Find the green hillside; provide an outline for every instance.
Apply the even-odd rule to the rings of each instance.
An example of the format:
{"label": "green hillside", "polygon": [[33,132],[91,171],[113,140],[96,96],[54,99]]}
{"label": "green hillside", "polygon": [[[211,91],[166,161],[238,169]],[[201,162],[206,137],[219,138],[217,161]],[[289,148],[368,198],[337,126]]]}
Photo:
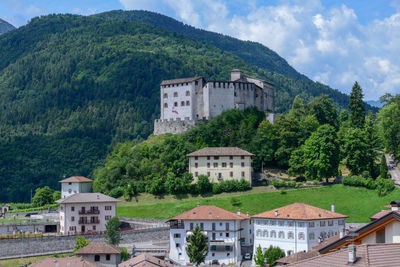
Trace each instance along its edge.
{"label": "green hillside", "polygon": [[[228,79],[230,69],[241,68],[247,73],[276,83],[276,105],[279,112],[287,111],[295,95],[300,95],[307,101],[322,93],[332,96],[336,105],[344,109],[349,101],[347,96],[320,84],[311,81],[299,74],[274,52],[256,43],[244,42],[228,37],[194,29],[161,15],[147,12],[112,12],[88,17],[72,15],[52,15],[33,19],[29,24],[0,36],[0,202],[13,201],[29,201],[31,190],[46,185],[57,188],[58,182],[63,176],[78,175],[90,176],[95,167],[101,166],[106,155],[116,143],[127,140],[143,141],[152,131],[152,121],[159,116],[159,82],[164,79],[201,75],[209,79]],[[165,20],[171,21],[161,26]],[[175,28],[180,32],[169,31]]]}

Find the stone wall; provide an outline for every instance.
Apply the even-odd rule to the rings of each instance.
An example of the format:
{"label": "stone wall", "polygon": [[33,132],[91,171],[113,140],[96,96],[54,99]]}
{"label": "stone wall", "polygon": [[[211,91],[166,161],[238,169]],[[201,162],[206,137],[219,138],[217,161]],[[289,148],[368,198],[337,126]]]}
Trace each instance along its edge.
{"label": "stone wall", "polygon": [[175,120],[155,120],[154,123],[154,134],[156,135],[160,135],[166,133],[170,133],[174,134],[178,133],[182,133],[195,126],[196,122],[193,120],[186,119],[184,120],[180,120],[179,118]]}
{"label": "stone wall", "polygon": [[[44,236],[46,237],[28,238],[4,239],[0,240],[0,258],[15,256],[46,253],[73,250],[77,236]],[[162,228],[157,228],[138,230],[125,231],[121,232],[122,242],[120,243],[129,243],[142,242],[154,240],[168,240],[169,236],[169,227],[164,227]],[[85,238],[91,241],[104,241],[104,235],[100,234],[94,235],[85,235]]]}

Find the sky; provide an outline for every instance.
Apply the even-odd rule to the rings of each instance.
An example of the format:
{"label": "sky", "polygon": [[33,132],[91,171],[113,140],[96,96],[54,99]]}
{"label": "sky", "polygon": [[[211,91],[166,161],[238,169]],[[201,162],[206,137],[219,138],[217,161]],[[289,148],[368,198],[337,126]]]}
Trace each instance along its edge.
{"label": "sky", "polygon": [[366,100],[378,100],[380,96],[386,93],[396,94],[400,92],[400,0],[259,0],[0,0],[0,17],[17,27],[24,26],[32,17],[55,13],[68,13],[88,15],[116,9],[129,10],[139,9],[157,12],[174,18],[192,26],[229,35],[240,39],[259,42],[273,50],[288,61],[288,63],[301,73],[316,81],[326,84],[345,93],[349,93],[354,82],[358,81],[364,92]]}

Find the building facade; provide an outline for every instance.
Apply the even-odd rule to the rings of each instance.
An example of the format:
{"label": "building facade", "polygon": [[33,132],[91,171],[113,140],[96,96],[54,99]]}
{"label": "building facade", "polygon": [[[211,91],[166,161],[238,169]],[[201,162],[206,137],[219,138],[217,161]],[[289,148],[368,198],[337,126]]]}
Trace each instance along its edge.
{"label": "building facade", "polygon": [[188,238],[192,233],[193,229],[198,225],[203,229],[203,234],[207,236],[208,240],[209,251],[204,264],[240,264],[242,258],[241,249],[242,245],[247,246],[252,244],[252,228],[249,216],[239,212],[233,213],[214,206],[198,206],[169,220],[170,226],[170,249],[169,258],[178,264],[185,265],[191,263],[186,252],[186,247],[188,244]]}
{"label": "building facade", "polygon": [[85,260],[100,264],[105,267],[117,267],[121,260],[121,255],[122,249],[118,247],[112,245],[105,242],[91,242],[90,244],[76,251],[75,254]]}
{"label": "building facade", "polygon": [[113,198],[100,193],[77,193],[68,197],[55,201],[60,204],[59,210],[60,228],[60,233],[65,234],[72,234],[92,232],[103,232],[107,229],[105,226],[109,219],[116,216],[116,204],[119,200]]}
{"label": "building facade", "polygon": [[265,112],[268,119],[272,122],[274,109],[274,85],[266,81],[245,75],[242,71],[236,69],[231,71],[231,77],[230,81],[207,81],[202,77],[187,78],[161,81],[160,90],[160,104],[161,110],[160,119],[154,121],[154,134],[173,133],[181,133],[193,126],[199,121],[203,121],[211,119],[230,109],[238,108],[242,110],[254,106],[260,110]]}
{"label": "building facade", "polygon": [[61,198],[65,198],[72,195],[76,193],[90,193],[92,190],[92,186],[93,180],[80,176],[74,176],[60,181],[61,185]]}
{"label": "building facade", "polygon": [[247,181],[251,184],[252,178],[252,157],[254,155],[246,151],[236,147],[208,147],[196,151],[187,155],[189,159],[189,172],[193,174],[194,182],[197,182],[198,176],[205,175],[209,177],[211,182],[217,182],[229,180],[238,180],[243,179]]}
{"label": "building facade", "polygon": [[334,212],[334,208],[330,211],[312,206],[302,203],[296,203],[265,212],[252,216],[254,227],[254,255],[259,245],[264,250],[268,249],[271,245],[280,248],[288,255],[302,251],[307,251],[326,238],[331,237],[344,231],[345,227],[345,221],[347,216]]}

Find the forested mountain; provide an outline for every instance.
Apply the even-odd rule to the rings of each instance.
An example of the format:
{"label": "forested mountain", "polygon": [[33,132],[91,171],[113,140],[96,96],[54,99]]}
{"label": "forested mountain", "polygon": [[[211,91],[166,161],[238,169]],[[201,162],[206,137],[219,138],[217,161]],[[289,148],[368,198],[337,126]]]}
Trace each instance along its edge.
{"label": "forested mountain", "polygon": [[0,34],[2,34],[10,31],[15,29],[15,27],[9,23],[5,21],[0,18]]}
{"label": "forested mountain", "polygon": [[[331,96],[339,108],[347,108],[348,96],[321,84],[314,82],[299,74],[274,52],[256,43],[245,42],[189,27],[164,16],[148,12],[121,12],[117,11],[93,16],[53,15],[32,19],[29,24],[0,36],[0,201],[29,201],[31,188],[47,185],[57,189],[59,181],[63,176],[78,175],[90,176],[95,167],[100,165],[115,143],[127,140],[141,141],[152,133],[153,120],[159,116],[159,83],[164,79],[201,75],[209,79],[228,79],[230,69],[239,68],[250,74],[276,83],[276,105],[279,112],[287,111],[296,95],[300,95],[307,101],[323,93]],[[178,33],[170,31],[176,28]]]}

